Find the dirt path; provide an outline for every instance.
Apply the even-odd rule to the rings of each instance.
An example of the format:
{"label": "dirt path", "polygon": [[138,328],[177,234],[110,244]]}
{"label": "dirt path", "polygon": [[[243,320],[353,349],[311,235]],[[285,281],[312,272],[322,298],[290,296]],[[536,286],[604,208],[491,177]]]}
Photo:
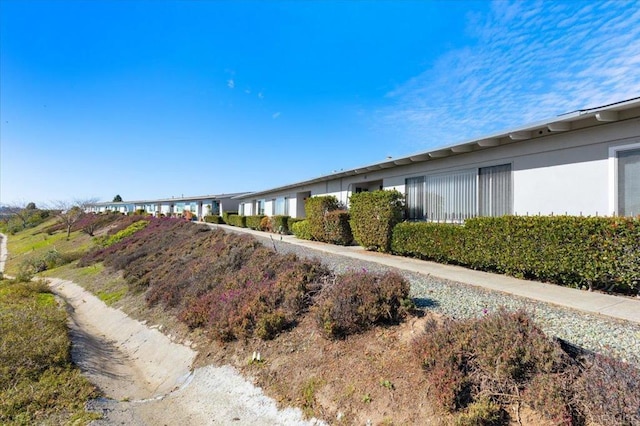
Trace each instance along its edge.
{"label": "dirt path", "polygon": [[98,386],[107,397],[90,403],[90,408],[103,413],[105,419],[93,423],[97,425],[125,424],[130,425],[256,425],[305,425],[319,423],[303,421],[299,409],[278,410],[275,403],[230,367],[205,367],[190,371],[196,352],[187,346],[175,343],[159,331],[130,318],[121,311],[111,308],[81,287],[69,281],[50,279],[50,285],[53,291],[67,303],[70,316],[71,335],[73,343],[72,355],[74,360],[90,380]]}

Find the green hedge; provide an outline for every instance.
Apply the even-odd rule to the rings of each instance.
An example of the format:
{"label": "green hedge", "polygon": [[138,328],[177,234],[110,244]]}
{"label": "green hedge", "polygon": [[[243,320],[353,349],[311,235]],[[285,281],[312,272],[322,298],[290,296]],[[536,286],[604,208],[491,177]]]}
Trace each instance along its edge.
{"label": "green hedge", "polygon": [[456,263],[478,269],[508,274],[513,276],[551,282],[573,287],[595,289],[631,294],[637,294],[640,288],[640,218],[610,218],[563,216],[539,216],[533,217],[505,216],[496,218],[476,218],[467,220],[464,226],[445,224],[405,223],[397,225],[393,232],[392,249],[394,253],[439,261]]}
{"label": "green hedge", "polygon": [[271,220],[271,227],[273,232],[281,234],[289,234],[289,223],[290,217],[285,215],[275,215],[270,218]]}
{"label": "green hedge", "polygon": [[325,213],[324,217],[324,232],[321,241],[339,245],[351,245],[353,241],[353,237],[349,222],[350,216],[349,212],[342,210],[336,210]]}
{"label": "green hedge", "polygon": [[305,219],[306,220],[296,220],[291,226],[291,230],[296,237],[300,239],[311,240],[312,238],[309,221]]}
{"label": "green hedge", "polygon": [[222,214],[223,221],[228,224],[229,224],[229,220],[228,219],[229,215],[237,215],[238,213],[239,212],[224,211]]}
{"label": "green hedge", "polygon": [[424,222],[404,222],[396,225],[393,230],[391,242],[391,251],[396,254],[428,260],[432,260],[443,263],[460,263],[459,255],[463,246],[463,242],[462,237],[464,229],[462,226],[453,224],[443,224]]}
{"label": "green hedge", "polygon": [[246,216],[241,216],[237,214],[229,213],[231,214],[226,215],[225,219],[223,215],[223,218],[228,225],[236,226],[239,227],[243,228],[247,227],[246,224]]}
{"label": "green hedge", "polygon": [[335,196],[316,196],[307,198],[305,202],[305,211],[307,219],[309,222],[309,228],[313,239],[319,241],[324,241],[325,229],[325,214],[331,211],[338,210],[339,206],[339,202]]}
{"label": "green hedge", "polygon": [[265,215],[253,215],[251,216],[246,216],[246,227],[255,230],[261,230],[261,222]]}
{"label": "green hedge", "polygon": [[352,194],[350,198],[350,224],[354,239],[360,245],[370,250],[376,250],[386,252],[390,251],[391,239],[394,226],[402,221],[403,203],[404,196],[396,190],[389,191],[379,190],[377,191]]}
{"label": "green hedge", "polygon": [[224,224],[225,222],[221,216],[215,215],[208,215],[204,217],[204,221],[208,223],[220,224]]}

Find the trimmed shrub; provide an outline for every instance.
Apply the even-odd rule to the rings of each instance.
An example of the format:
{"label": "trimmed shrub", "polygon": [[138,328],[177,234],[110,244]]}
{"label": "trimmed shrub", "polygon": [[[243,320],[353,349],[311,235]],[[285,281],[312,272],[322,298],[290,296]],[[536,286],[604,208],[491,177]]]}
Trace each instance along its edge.
{"label": "trimmed shrub", "polygon": [[391,243],[391,251],[396,254],[445,263],[458,263],[460,260],[460,247],[463,247],[464,228],[458,225],[452,224],[441,224],[425,222],[404,222],[396,225],[393,231]]}
{"label": "trimmed shrub", "polygon": [[236,215],[239,213],[237,212],[232,212],[224,211],[222,214],[222,218],[224,222],[228,224],[229,223],[228,216],[231,215]]}
{"label": "trimmed shrub", "polygon": [[261,223],[262,219],[266,217],[265,215],[254,215],[252,216],[246,216],[246,227],[253,230],[261,230]]}
{"label": "trimmed shrub", "polygon": [[235,214],[228,214],[225,219],[223,215],[223,220],[229,225],[243,228],[247,227],[246,222],[246,216],[242,216]]}
{"label": "trimmed shrub", "polygon": [[208,215],[204,217],[204,221],[207,223],[221,224],[225,224],[225,223],[222,217],[217,215]]}
{"label": "trimmed shrub", "polygon": [[325,229],[325,217],[326,213],[339,209],[339,202],[335,196],[316,196],[307,198],[305,202],[305,211],[307,219],[309,222],[309,228],[312,238],[317,241],[324,241]]}
{"label": "trimmed shrub", "polygon": [[296,237],[300,239],[311,240],[312,238],[310,227],[310,222],[307,220],[301,220],[293,223],[291,230]]}
{"label": "trimmed shrub", "polygon": [[380,324],[397,324],[407,315],[412,308],[412,303],[409,297],[410,284],[398,273],[392,272],[381,274],[371,273],[364,271],[358,272],[350,272],[336,277],[333,283],[324,285],[315,306],[315,315],[318,326],[329,338],[335,339],[361,332]]}
{"label": "trimmed shrub", "polygon": [[349,212],[342,210],[335,210],[326,213],[324,217],[324,230],[321,241],[339,245],[351,245],[353,241],[353,237],[349,222],[350,217]]}
{"label": "trimmed shrub", "polygon": [[289,223],[291,219],[289,216],[283,215],[274,215],[271,219],[271,225],[272,231],[281,234],[289,234],[290,232]]}
{"label": "trimmed shrub", "polygon": [[402,220],[403,204],[404,197],[399,191],[377,191],[352,194],[350,198],[350,224],[354,239],[360,245],[369,250],[376,250],[386,252],[390,250],[393,228]]}
{"label": "trimmed shrub", "polygon": [[521,278],[542,280],[573,287],[604,290],[636,295],[640,289],[640,218],[610,218],[559,216],[524,217],[520,216],[474,218],[467,220],[463,226],[426,223],[402,223],[393,228],[392,249],[394,253],[443,262],[456,263],[478,269],[507,274]]}

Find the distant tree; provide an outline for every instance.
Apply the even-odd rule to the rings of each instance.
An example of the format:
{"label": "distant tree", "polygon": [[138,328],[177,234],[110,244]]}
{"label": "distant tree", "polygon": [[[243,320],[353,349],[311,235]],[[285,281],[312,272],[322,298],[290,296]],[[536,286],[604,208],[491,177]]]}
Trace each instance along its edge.
{"label": "distant tree", "polygon": [[12,205],[7,205],[3,208],[4,212],[9,214],[13,218],[14,218],[20,222],[24,230],[27,226],[27,222],[30,216],[31,212],[26,208],[19,204],[10,204]]}
{"label": "distant tree", "polygon": [[119,194],[117,195],[113,198],[113,202],[122,202],[123,200],[122,198]]}
{"label": "distant tree", "polygon": [[31,202],[27,204],[25,208],[27,210],[36,210],[37,208],[35,203],[33,202]]}
{"label": "distant tree", "polygon": [[52,204],[57,211],[57,215],[60,220],[67,228],[67,240],[69,239],[72,227],[76,223],[85,215],[86,210],[89,205],[95,203],[98,199],[87,199],[87,200],[61,201],[57,201]]}

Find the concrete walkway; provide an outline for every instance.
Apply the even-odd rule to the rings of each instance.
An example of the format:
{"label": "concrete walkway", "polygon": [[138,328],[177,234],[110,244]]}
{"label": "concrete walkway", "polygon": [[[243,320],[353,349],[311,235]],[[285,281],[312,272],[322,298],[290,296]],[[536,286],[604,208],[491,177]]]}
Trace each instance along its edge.
{"label": "concrete walkway", "polygon": [[391,267],[463,283],[519,296],[542,302],[637,323],[640,323],[640,298],[616,296],[595,292],[591,292],[564,287],[557,285],[519,279],[503,275],[484,272],[456,266],[368,251],[358,246],[346,247],[298,239],[292,235],[278,235],[225,225],[207,224],[213,227],[219,227],[229,231],[246,233],[265,238],[269,237],[289,243],[320,251],[377,263]]}

